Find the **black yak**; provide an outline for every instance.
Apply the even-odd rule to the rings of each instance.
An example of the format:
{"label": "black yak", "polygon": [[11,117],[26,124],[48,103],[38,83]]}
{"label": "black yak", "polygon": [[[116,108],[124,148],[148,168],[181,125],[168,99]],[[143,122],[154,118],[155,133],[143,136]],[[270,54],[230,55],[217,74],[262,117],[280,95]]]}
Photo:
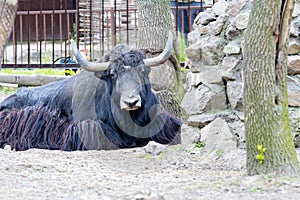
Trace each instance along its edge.
{"label": "black yak", "polygon": [[156,96],[152,91],[148,75],[151,67],[165,62],[171,56],[173,40],[170,34],[164,51],[157,57],[145,59],[145,53],[140,50],[130,50],[128,46],[124,45],[117,46],[113,49],[108,62],[97,63],[90,62],[83,58],[74,44],[72,43],[73,52],[79,64],[84,70],[71,78],[34,88],[20,88],[15,94],[10,96],[0,103],[0,148],[8,145],[17,150],[26,150],[30,148],[36,148],[71,151],[76,150],[103,150],[144,146],[150,141],[155,141],[163,144],[180,143],[180,134],[181,120],[163,111]]}

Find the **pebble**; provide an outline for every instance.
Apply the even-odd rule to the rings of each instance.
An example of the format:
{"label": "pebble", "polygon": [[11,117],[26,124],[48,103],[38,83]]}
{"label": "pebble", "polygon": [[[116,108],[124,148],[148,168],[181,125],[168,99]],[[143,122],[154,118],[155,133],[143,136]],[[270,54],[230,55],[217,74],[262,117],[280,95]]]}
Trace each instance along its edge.
{"label": "pebble", "polygon": [[164,145],[157,143],[153,141],[151,141],[144,147],[143,148],[146,153],[148,153],[154,155],[158,155],[166,151],[167,149],[168,148]]}
{"label": "pebble", "polygon": [[9,145],[5,145],[4,148],[4,150],[8,151],[12,151],[12,147]]}

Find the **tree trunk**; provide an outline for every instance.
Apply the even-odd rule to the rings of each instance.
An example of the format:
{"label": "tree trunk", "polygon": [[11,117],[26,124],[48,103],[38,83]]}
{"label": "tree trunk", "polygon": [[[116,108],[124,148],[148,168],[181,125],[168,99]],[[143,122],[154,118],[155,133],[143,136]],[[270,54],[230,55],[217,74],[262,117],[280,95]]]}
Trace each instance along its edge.
{"label": "tree trunk", "polygon": [[[174,72],[175,76],[174,80],[169,80],[174,82],[173,87],[166,90],[160,92],[159,99],[165,109],[170,112],[177,115],[181,115],[180,101],[183,98],[184,92],[179,61],[178,46],[177,38],[174,30],[170,6],[170,0],[137,0],[139,30],[138,35],[138,48],[146,51],[148,57],[152,57],[158,55],[156,54],[161,53],[165,46],[167,39],[169,31],[172,31],[173,35],[173,48],[174,46],[173,56],[161,67],[167,67],[167,65],[171,65],[171,67]],[[156,83],[161,84],[158,77],[154,77],[151,81]],[[161,72],[165,70],[160,70],[160,78],[168,77],[161,73]],[[153,72],[157,69],[152,69]]]}
{"label": "tree trunk", "polygon": [[246,134],[247,162],[247,173],[251,175],[266,173],[279,174],[292,174],[298,172],[299,168],[291,133],[288,111],[287,86],[287,47],[289,35],[290,22],[294,4],[294,0],[254,0],[252,4],[252,8],[248,25],[246,32],[244,58],[245,58],[244,79],[245,130]]}
{"label": "tree trunk", "polygon": [[173,30],[173,26],[172,22],[170,4],[170,0],[137,0],[138,16],[138,24],[139,28],[138,41],[138,48],[146,50],[152,53],[160,53],[164,49],[166,41],[168,36],[169,30]]}
{"label": "tree trunk", "polygon": [[12,29],[15,16],[17,8],[17,5],[18,1],[16,0],[1,0],[0,3],[0,28],[1,26],[0,35],[0,62],[2,61],[3,51],[8,38]]}

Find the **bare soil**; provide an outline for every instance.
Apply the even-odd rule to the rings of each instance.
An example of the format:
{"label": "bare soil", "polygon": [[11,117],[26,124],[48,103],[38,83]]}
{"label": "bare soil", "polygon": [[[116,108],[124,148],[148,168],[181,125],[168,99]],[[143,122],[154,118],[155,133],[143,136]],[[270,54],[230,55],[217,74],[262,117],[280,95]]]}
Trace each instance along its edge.
{"label": "bare soil", "polygon": [[[92,151],[68,152],[33,149],[21,152],[13,151],[7,148],[0,150],[0,193],[1,199],[93,199],[116,200],[114,199],[136,200],[147,199],[151,200],[196,199],[246,199],[300,199],[300,177],[284,177],[278,178],[267,175],[250,177],[246,175],[246,150],[236,149],[227,153],[207,151],[198,147],[191,151],[185,149],[180,145],[175,146],[168,146],[166,151],[158,155],[146,154],[143,148],[126,149],[107,151]],[[297,153],[300,160],[300,152],[298,148]]]}
{"label": "bare soil", "polygon": [[148,154],[141,148],[105,151],[66,152],[35,149],[21,152],[17,152],[5,149],[0,149],[0,164],[1,182],[0,191],[2,199],[171,199],[270,199],[300,199],[300,179],[291,177],[275,178],[271,176],[247,176],[245,168],[245,150],[237,150],[229,155],[221,155],[209,156],[200,150],[196,153],[191,153],[182,149],[180,145],[168,147],[166,152],[156,156]]}

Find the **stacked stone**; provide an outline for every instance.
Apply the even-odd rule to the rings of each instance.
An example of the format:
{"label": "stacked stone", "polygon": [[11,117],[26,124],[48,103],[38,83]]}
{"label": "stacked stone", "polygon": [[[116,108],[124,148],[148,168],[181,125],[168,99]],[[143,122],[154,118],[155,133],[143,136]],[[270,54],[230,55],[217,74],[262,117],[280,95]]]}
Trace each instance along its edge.
{"label": "stacked stone", "polygon": [[[244,148],[243,101],[243,75],[242,71],[243,49],[243,35],[249,19],[252,0],[219,0],[212,8],[200,13],[195,20],[193,26],[194,30],[188,36],[190,46],[185,50],[190,64],[190,72],[187,76],[187,91],[183,100],[182,105],[188,116],[188,125],[195,127],[201,128],[205,126],[220,117],[231,127],[231,133],[238,138],[240,148]],[[291,35],[289,47],[288,70],[289,71],[288,84],[289,105],[291,110],[292,131],[295,136],[300,135],[299,109],[300,105],[300,50],[299,33],[300,27],[300,4],[295,4],[291,29]]]}

